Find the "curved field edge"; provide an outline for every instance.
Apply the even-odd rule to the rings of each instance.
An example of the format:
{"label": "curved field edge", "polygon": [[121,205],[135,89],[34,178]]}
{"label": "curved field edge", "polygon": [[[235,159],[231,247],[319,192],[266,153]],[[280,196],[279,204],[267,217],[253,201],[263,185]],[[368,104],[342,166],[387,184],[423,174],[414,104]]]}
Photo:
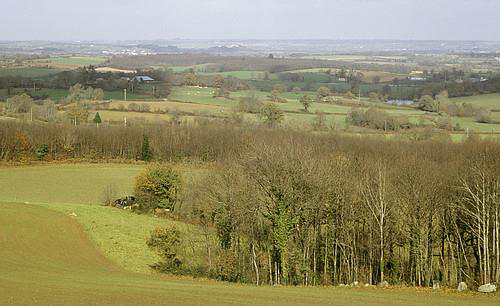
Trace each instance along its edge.
{"label": "curved field edge", "polygon": [[86,305],[125,304],[129,305],[160,304],[190,305],[197,304],[211,305],[230,304],[247,305],[256,304],[279,305],[291,304],[298,305],[351,305],[355,304],[414,305],[438,304],[443,305],[494,305],[498,303],[498,296],[475,296],[464,294],[450,294],[426,290],[318,287],[314,288],[291,287],[285,288],[238,285],[202,280],[175,279],[156,275],[147,275],[125,272],[106,259],[86,236],[80,224],[75,220],[61,213],[49,210],[44,207],[23,204],[0,203],[0,244],[0,302],[4,305],[12,304],[19,305],[44,304],[59,305]]}
{"label": "curved field edge", "polygon": [[175,225],[180,230],[183,240],[178,255],[184,264],[192,266],[199,264],[196,260],[203,251],[197,241],[203,241],[202,232],[195,226],[162,218],[158,218],[147,215],[138,215],[125,210],[93,205],[67,204],[37,204],[52,210],[60,212],[75,219],[82,224],[86,233],[102,252],[116,264],[128,271],[149,274],[154,273],[149,266],[157,262],[161,259],[146,246],[146,241],[153,229],[159,226]]}
{"label": "curved field edge", "polygon": [[[0,202],[16,202],[27,203],[42,206],[62,213],[75,219],[81,223],[91,239],[112,261],[129,271],[144,273],[151,273],[150,265],[155,263],[159,260],[158,256],[147,247],[145,242],[154,228],[160,226],[175,224],[182,233],[183,241],[179,255],[180,259],[187,265],[196,266],[199,260],[203,260],[201,247],[199,241],[205,241],[199,228],[185,223],[162,219],[147,215],[139,215],[123,210],[98,205],[103,191],[109,184],[115,186],[117,198],[132,193],[134,177],[144,169],[144,165],[126,164],[84,164],[68,164],[44,165],[10,168],[0,168]],[[196,169],[184,165],[175,165],[185,176],[185,180],[189,180],[193,172],[200,171],[197,165]]]}
{"label": "curved field edge", "polygon": [[[185,237],[180,256],[186,264],[196,265],[196,260],[203,260],[203,250],[196,246],[201,234],[196,226],[164,219],[160,219],[145,215],[138,215],[122,210],[95,205],[68,203],[54,203],[50,200],[63,201],[69,199],[76,202],[86,199],[97,199],[102,189],[102,181],[119,183],[126,194],[132,186],[133,174],[143,169],[135,165],[109,164],[70,164],[0,169],[0,228],[1,246],[18,250],[21,255],[34,253],[30,260],[21,260],[17,267],[23,268],[24,280],[20,282],[9,280],[9,274],[4,274],[17,256],[1,256],[0,269],[0,304],[31,304],[38,301],[42,304],[75,304],[58,301],[58,292],[50,291],[51,300],[13,300],[17,296],[34,296],[34,292],[42,292],[47,284],[54,284],[64,297],[74,290],[75,301],[82,301],[77,304],[93,304],[90,294],[106,296],[110,290],[130,299],[129,303],[145,300],[152,303],[187,304],[312,304],[350,304],[367,303],[372,300],[374,304],[388,304],[385,299],[393,299],[395,304],[462,304],[461,298],[465,298],[463,304],[472,305],[496,304],[499,296],[482,296],[472,297],[471,293],[461,294],[410,288],[381,290],[372,288],[281,288],[246,286],[189,278],[177,278],[152,274],[149,265],[157,261],[158,257],[146,247],[145,242],[151,229],[159,225],[176,223]],[[46,237],[59,234],[69,237],[76,236],[89,242],[93,248],[106,257],[106,266],[114,270],[106,276],[119,287],[111,286],[105,277],[104,285],[100,284],[102,278],[99,273],[88,273],[88,279],[82,276],[83,284],[78,284],[78,289],[62,287],[58,280],[72,280],[74,274],[83,275],[88,272],[73,269],[73,264],[61,268],[56,265],[49,265],[53,270],[36,269],[37,265],[46,266],[52,255],[45,255],[36,250],[24,250],[24,246],[31,245],[31,239],[44,242]],[[172,286],[177,292],[180,285],[186,291],[173,296],[176,300],[171,300],[160,294],[164,301],[158,302],[150,296],[166,290],[162,286]],[[146,289],[148,297],[137,300],[120,289],[137,287]],[[19,200],[46,202],[37,204],[8,204],[16,194]],[[72,232],[59,222],[59,218],[71,221],[77,230]],[[73,248],[51,247],[59,252],[66,252],[72,256]],[[12,235],[17,242],[10,245],[4,241]],[[161,285],[155,282],[153,288],[148,287],[150,282],[161,280]],[[198,166],[184,169],[192,173]],[[101,292],[96,289],[102,286],[109,288]],[[9,303],[3,303],[5,295],[10,298]],[[10,214],[3,208],[12,206]],[[21,231],[13,232],[13,227],[20,227]],[[8,222],[12,222],[11,230],[7,231]],[[132,294],[142,296],[141,292],[136,292]],[[30,233],[27,238],[23,236],[26,232]],[[89,183],[82,186],[82,180]],[[82,286],[89,291],[80,290]],[[54,179],[62,175],[63,179]],[[42,279],[36,278],[45,275]]]}

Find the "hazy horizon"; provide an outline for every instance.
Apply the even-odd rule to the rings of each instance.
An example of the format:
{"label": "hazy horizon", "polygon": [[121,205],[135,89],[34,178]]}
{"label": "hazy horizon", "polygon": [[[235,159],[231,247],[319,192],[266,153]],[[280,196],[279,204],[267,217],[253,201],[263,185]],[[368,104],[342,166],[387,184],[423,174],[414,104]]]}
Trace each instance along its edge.
{"label": "hazy horizon", "polygon": [[374,38],[362,39],[364,38],[354,39],[338,39],[320,38],[316,39],[310,38],[292,38],[290,39],[282,38],[219,38],[215,37],[211,38],[201,38],[179,37],[173,38],[156,38],[144,39],[138,38],[116,39],[0,39],[0,42],[49,42],[62,43],[66,42],[70,43],[87,42],[91,43],[120,42],[173,42],[177,41],[181,42],[183,41],[187,42],[191,41],[200,42],[209,42],[213,41],[226,42],[232,42],[259,41],[268,42],[277,41],[290,42],[295,41],[300,42],[317,41],[330,42],[366,41],[381,42],[385,41],[392,42],[467,42],[485,42],[500,43],[500,39],[496,40],[462,39],[394,39]]}
{"label": "hazy horizon", "polygon": [[123,0],[100,0],[75,1],[51,0],[43,1],[27,0],[23,2],[4,0],[3,7],[6,13],[0,21],[0,40],[86,41],[153,40],[191,39],[196,40],[385,40],[418,41],[422,40],[475,41],[500,41],[500,32],[496,31],[500,26],[500,1],[488,0],[479,1],[465,0],[329,0],[311,0],[306,3],[296,0],[205,0],[185,0],[182,4],[176,1],[146,0],[139,1]]}

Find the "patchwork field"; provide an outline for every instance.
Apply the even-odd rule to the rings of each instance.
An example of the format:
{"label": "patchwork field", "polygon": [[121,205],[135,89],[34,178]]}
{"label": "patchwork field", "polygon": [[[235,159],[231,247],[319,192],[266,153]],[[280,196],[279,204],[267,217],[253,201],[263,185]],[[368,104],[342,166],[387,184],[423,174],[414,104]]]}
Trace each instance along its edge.
{"label": "patchwork field", "polygon": [[201,104],[221,106],[226,107],[230,106],[234,106],[237,104],[237,100],[235,100],[224,98],[213,98],[213,94],[214,88],[203,87],[187,86],[173,88],[172,92],[169,97],[169,100],[176,101],[185,102],[189,102]]}
{"label": "patchwork field", "polygon": [[151,68],[158,69],[170,69],[175,72],[183,72],[192,71],[197,73],[200,72],[205,72],[209,67],[215,65],[212,63],[205,63],[203,64],[199,64],[183,66],[163,65],[151,65]]}
{"label": "patchwork field", "polygon": [[59,73],[65,69],[48,68],[36,67],[16,67],[14,68],[0,68],[0,77],[11,76],[27,77],[34,78],[43,77]]}
{"label": "patchwork field", "polygon": [[[114,123],[127,121],[127,123],[144,122],[154,123],[163,122],[171,122],[172,118],[171,114],[142,113],[141,112],[113,111],[99,110],[100,116],[103,122],[109,122]],[[188,116],[181,116],[181,119],[187,119]],[[93,118],[94,114],[91,114],[90,117]]]}
{"label": "patchwork field", "polygon": [[[181,278],[150,273],[148,265],[158,260],[147,248],[144,242],[151,229],[158,225],[174,222],[96,205],[80,204],[76,202],[94,203],[106,184],[113,183],[121,186],[121,194],[127,194],[133,183],[133,177],[142,169],[142,165],[86,164],[72,164],[0,169],[0,283],[0,304],[7,305],[55,304],[60,305],[96,305],[111,304],[134,305],[142,304],[213,305],[229,304],[242,305],[427,305],[497,305],[500,300],[498,295],[461,294],[443,290],[433,291],[429,289],[395,288],[390,289],[335,287],[308,288],[304,287],[260,287],[249,285],[238,285],[199,279]],[[195,244],[197,232],[195,227],[177,223],[183,233],[194,238],[186,244]],[[194,247],[185,247],[183,256],[188,257],[191,252],[200,252]],[[22,192],[23,197],[13,204],[12,196]],[[200,170],[180,165],[192,175]],[[40,177],[44,177],[43,192],[40,188]],[[37,204],[18,203],[27,200]],[[5,186],[10,180],[10,187]]]}
{"label": "patchwork field", "polygon": [[[360,71],[363,75],[363,79],[362,77],[363,82],[373,83],[375,77],[380,77],[379,82],[391,82],[394,78],[403,79],[407,77],[407,75],[381,71],[362,70]],[[302,74],[307,73],[311,75],[319,75],[324,77],[328,75],[324,74],[329,71],[333,73],[339,69],[317,68],[311,68],[309,69],[304,69],[289,71],[287,72],[293,73],[297,73]]]}
{"label": "patchwork field", "polygon": [[151,111],[161,110],[169,112],[178,110],[185,112],[200,112],[204,111],[211,112],[220,112],[222,108],[214,105],[204,104],[199,104],[186,102],[164,101],[151,102],[137,101],[114,101],[110,103],[110,108],[121,108],[122,104],[125,109],[129,108],[130,104],[134,103],[139,106],[144,105],[148,105]]}
{"label": "patchwork field", "polygon": [[[70,90],[64,89],[54,89],[38,88],[34,91],[33,88],[16,88],[11,90],[11,96],[17,94],[21,94],[27,91],[35,97],[43,97],[45,96],[55,101],[58,101],[68,96]],[[127,95],[128,100],[133,101],[139,100],[140,101],[154,101],[158,100],[150,95],[138,93],[134,93],[128,92]],[[115,91],[104,91],[104,100],[124,100],[124,95],[123,91],[119,90]],[[8,98],[7,91],[6,89],[0,89],[0,100],[4,100]],[[35,68],[38,69],[43,69],[41,68]],[[50,70],[55,70],[53,69],[47,69]],[[0,71],[1,74],[1,68]]]}
{"label": "patchwork field", "polygon": [[[105,92],[105,100],[112,102],[107,105],[112,109],[98,109],[103,122],[123,122],[126,117],[129,123],[152,122],[170,122],[174,117],[184,122],[193,122],[207,120],[214,120],[232,117],[234,112],[238,109],[239,98],[255,94],[262,101],[269,101],[269,92],[247,90],[231,92],[229,97],[213,97],[214,88],[193,86],[177,86],[172,88],[172,92],[168,99],[158,99],[145,94],[128,93],[129,101],[123,101],[123,92],[119,91]],[[346,118],[358,100],[350,100],[340,96],[334,96],[336,100],[347,103],[347,105],[320,103],[314,102],[306,113],[299,99],[306,94],[316,98],[316,91],[302,91],[297,93],[289,92],[279,93],[280,97],[286,99],[287,103],[277,103],[275,104],[285,112],[284,122],[285,126],[310,129],[317,118],[317,113],[323,113],[326,117],[326,126],[342,129],[346,127]],[[361,97],[361,104],[365,107],[374,106],[394,115],[407,115],[411,123],[417,124],[423,122],[430,124],[441,117],[411,108],[398,107],[374,102],[365,97]],[[500,124],[492,124],[478,123],[474,117],[451,117],[451,123],[453,127],[458,123],[464,132],[451,132],[460,136],[453,136],[453,139],[463,139],[462,135],[468,131],[483,134],[482,137],[498,136],[500,132]],[[451,99],[453,101],[460,103],[465,102],[492,109],[492,119],[496,122],[500,122],[500,112],[494,111],[500,108],[500,94],[485,95]],[[17,88],[12,90],[11,94],[19,94],[28,89],[33,96],[48,97],[53,100],[59,101],[68,95],[68,90],[52,89],[29,89]],[[256,114],[243,114],[243,118],[250,122],[260,121]],[[128,111],[133,102],[140,108],[147,105],[150,110],[139,112],[139,109]],[[3,88],[0,92],[0,100],[7,100],[7,90]],[[93,118],[96,111],[92,111],[89,118]]]}
{"label": "patchwork field", "polygon": [[466,118],[460,117],[453,117],[452,119],[452,123],[454,124],[459,123],[462,128],[471,130],[475,132],[482,133],[496,133],[500,132],[500,124],[489,124],[476,122],[475,118],[471,118],[467,117]]}
{"label": "patchwork field", "polygon": [[490,109],[496,109],[500,110],[500,93],[495,93],[497,94],[487,94],[483,95],[466,97],[454,98],[451,99],[452,102],[461,103],[470,103],[476,106],[480,107],[484,107]]}
{"label": "patchwork field", "polygon": [[198,74],[205,75],[220,75],[224,77],[233,77],[238,78],[242,80],[249,80],[264,79],[265,73],[264,71],[231,71],[229,72],[219,72],[207,73],[201,72]]}
{"label": "patchwork field", "polygon": [[72,70],[80,67],[92,65],[96,66],[108,60],[104,57],[93,57],[87,56],[83,57],[75,56],[64,56],[62,57],[53,57],[46,59],[41,59],[37,60],[27,61],[27,65],[28,64],[35,66],[48,66],[49,68],[53,68],[65,70]]}
{"label": "patchwork field", "polygon": [[98,65],[106,61],[108,58],[100,57],[73,57],[69,56],[67,57],[53,57],[45,59],[26,60],[14,67],[10,66],[0,68],[0,77],[9,76],[14,76],[34,78],[46,77],[64,71],[76,69],[80,67],[92,65]]}

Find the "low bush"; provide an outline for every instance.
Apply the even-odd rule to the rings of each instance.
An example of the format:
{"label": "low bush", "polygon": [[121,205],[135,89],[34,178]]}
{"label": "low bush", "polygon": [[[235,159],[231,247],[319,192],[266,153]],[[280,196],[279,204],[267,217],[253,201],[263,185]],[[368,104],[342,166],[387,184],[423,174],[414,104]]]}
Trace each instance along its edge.
{"label": "low bush", "polygon": [[179,191],[181,187],[181,182],[180,177],[174,169],[168,165],[162,164],[155,164],[145,168],[147,169],[136,178],[135,190],[135,194],[140,210],[145,211],[149,211],[158,208],[174,210],[178,197]]}
{"label": "low bush", "polygon": [[151,266],[153,268],[162,272],[174,272],[180,269],[182,262],[177,256],[178,248],[181,242],[181,236],[180,232],[174,225],[167,227],[159,227],[153,230],[150,237],[146,243],[150,249],[154,250],[161,258],[161,261]]}

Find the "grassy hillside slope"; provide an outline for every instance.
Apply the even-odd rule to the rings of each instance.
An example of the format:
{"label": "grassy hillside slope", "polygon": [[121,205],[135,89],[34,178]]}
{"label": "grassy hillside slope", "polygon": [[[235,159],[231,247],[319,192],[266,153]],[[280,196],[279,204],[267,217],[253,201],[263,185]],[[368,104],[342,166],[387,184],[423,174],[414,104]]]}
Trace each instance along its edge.
{"label": "grassy hillside slope", "polygon": [[178,305],[216,305],[227,304],[250,305],[328,305],[378,304],[391,305],[493,305],[498,304],[499,300],[496,296],[475,296],[464,294],[447,294],[443,292],[417,291],[409,289],[333,288],[296,288],[262,287],[237,285],[201,280],[179,279],[160,276],[151,276],[124,272],[109,262],[87,238],[80,225],[68,216],[37,206],[1,203],[0,208],[0,287],[0,304],[5,305],[13,304],[18,305],[46,304],[57,305],[108,305],[112,304],[131,305],[159,304]]}
{"label": "grassy hillside slope", "polygon": [[143,169],[144,165],[120,164],[66,164],[64,165],[47,165],[28,167],[11,168],[5,167],[0,168],[0,201],[40,203],[67,203],[90,204],[99,204],[104,190],[107,186],[112,185],[116,192],[117,198],[132,193],[135,176]]}

